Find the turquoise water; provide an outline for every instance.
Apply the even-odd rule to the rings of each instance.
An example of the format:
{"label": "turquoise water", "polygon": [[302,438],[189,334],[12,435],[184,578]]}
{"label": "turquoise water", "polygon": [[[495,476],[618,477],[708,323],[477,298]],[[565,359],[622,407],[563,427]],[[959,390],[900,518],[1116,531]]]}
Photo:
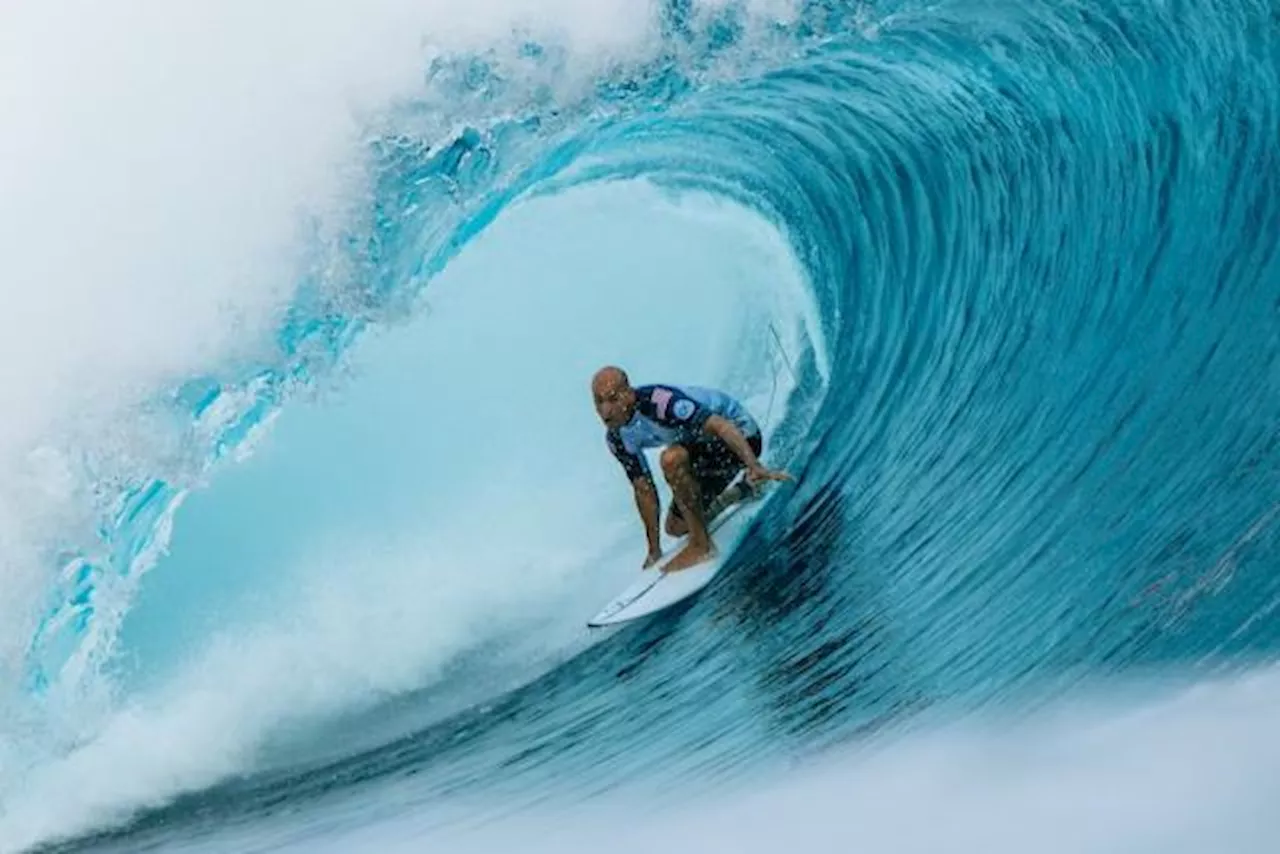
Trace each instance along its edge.
{"label": "turquoise water", "polygon": [[[389,108],[365,143],[368,190],[339,240],[317,241],[266,357],[177,384],[156,405],[191,423],[186,452],[204,468],[126,485],[94,536],[67,548],[24,656],[22,688],[36,710],[98,678],[184,761],[148,760],[163,782],[71,826],[87,850],[177,846],[234,832],[260,846],[283,813],[325,838],[321,816],[342,813],[347,832],[414,805],[497,798],[508,808],[637,786],[658,791],[767,779],[794,758],[984,709],[1027,710],[1080,686],[1165,674],[1189,682],[1271,661],[1278,642],[1276,423],[1280,412],[1280,31],[1274,7],[1262,2],[803,4],[792,18],[765,23],[732,4],[711,15],[679,2],[664,6],[656,51],[570,96],[530,84],[485,54],[435,60],[418,92]],[[799,479],[772,500],[716,585],[688,607],[609,634],[586,634],[580,622],[623,583],[643,544],[584,397],[591,368],[616,359],[641,368],[646,379],[723,384],[782,420],[770,449]],[[532,40],[518,52],[525,73],[554,73],[564,55]],[[257,428],[270,426],[250,457],[236,461]],[[108,745],[111,728],[72,740]]]}

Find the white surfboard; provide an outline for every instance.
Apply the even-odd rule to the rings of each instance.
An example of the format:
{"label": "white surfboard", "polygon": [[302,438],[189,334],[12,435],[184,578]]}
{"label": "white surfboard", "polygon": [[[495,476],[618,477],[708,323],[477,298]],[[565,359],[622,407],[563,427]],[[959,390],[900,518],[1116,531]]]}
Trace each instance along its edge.
{"label": "white surfboard", "polygon": [[745,533],[751,520],[765,503],[761,497],[750,501],[736,503],[718,516],[708,528],[718,548],[717,557],[688,569],[667,573],[662,570],[683,548],[686,538],[680,538],[658,563],[638,573],[638,578],[586,623],[589,627],[596,628],[628,622],[660,611],[694,595],[710,583]]}

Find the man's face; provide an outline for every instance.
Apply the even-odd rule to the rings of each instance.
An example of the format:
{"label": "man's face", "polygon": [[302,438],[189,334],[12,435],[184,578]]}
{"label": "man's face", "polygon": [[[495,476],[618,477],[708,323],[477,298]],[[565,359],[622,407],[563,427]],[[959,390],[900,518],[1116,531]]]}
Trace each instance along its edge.
{"label": "man's face", "polygon": [[630,421],[633,415],[636,401],[634,391],[624,379],[611,379],[600,383],[593,390],[593,394],[596,411],[607,428],[614,429],[622,426]]}

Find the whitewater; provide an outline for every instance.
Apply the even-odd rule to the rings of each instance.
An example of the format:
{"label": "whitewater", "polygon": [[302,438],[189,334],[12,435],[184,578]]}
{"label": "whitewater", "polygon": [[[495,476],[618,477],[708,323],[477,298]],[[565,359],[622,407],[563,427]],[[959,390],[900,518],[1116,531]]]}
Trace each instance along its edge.
{"label": "whitewater", "polygon": [[[256,851],[735,850],[1272,852],[1279,845],[1280,745],[1271,722],[1280,703],[1280,445],[1280,12],[1266,0],[860,3],[831,0],[378,0],[357,4],[52,0],[0,8],[0,658],[0,851]],[[689,605],[616,630],[590,632],[584,621],[638,572],[645,548],[631,498],[589,403],[590,373],[614,362],[640,380],[724,387],[767,424],[766,461],[797,476],[771,498],[715,583]]]}

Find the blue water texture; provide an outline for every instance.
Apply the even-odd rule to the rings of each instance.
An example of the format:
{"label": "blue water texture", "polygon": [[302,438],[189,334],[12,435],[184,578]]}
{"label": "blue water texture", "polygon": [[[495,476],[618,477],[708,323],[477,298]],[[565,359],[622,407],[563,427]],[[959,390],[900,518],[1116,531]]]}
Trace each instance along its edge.
{"label": "blue water texture", "polygon": [[[305,768],[286,768],[186,796],[80,845],[121,845],[311,802],[412,775],[425,792],[526,791],[567,781],[594,791],[635,776],[712,773],[747,761],[806,753],[941,709],[966,709],[1016,696],[1045,696],[1087,679],[1159,669],[1211,673],[1274,658],[1280,646],[1280,468],[1280,7],[1264,0],[958,2],[928,4],[808,2],[794,20],[762,26],[734,3],[708,18],[681,1],[666,6],[660,54],[640,66],[620,66],[573,103],[529,85],[489,55],[441,58],[427,69],[421,101],[401,102],[365,151],[375,180],[342,238],[320,240],[276,340],[275,358],[191,380],[157,403],[189,422],[192,454],[216,473],[290,397],[332,372],[367,329],[402,317],[439,272],[516,199],[622,178],[712,194],[759,212],[786,237],[812,287],[832,369],[812,417],[783,437],[798,483],[770,503],[718,582],[690,607],[619,631],[530,684],[405,737]],[[29,644],[30,691],[50,691],[67,659],[83,654],[105,589],[165,566],[154,544],[195,479],[189,472],[125,485],[94,542],[68,545],[47,619]],[[797,353],[795,403],[818,394],[813,353]],[[547,70],[565,61],[555,47],[528,43],[520,61]],[[458,129],[447,140],[430,134],[442,112]]]}

